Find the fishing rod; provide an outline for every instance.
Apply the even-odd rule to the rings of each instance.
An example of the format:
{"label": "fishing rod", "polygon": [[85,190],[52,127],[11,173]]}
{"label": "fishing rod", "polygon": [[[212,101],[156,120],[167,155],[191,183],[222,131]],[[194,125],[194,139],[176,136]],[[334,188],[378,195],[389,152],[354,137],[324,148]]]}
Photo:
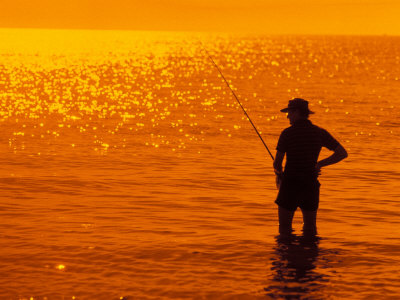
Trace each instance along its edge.
{"label": "fishing rod", "polygon": [[250,117],[243,106],[239,100],[237,96],[233,90],[224,76],[222,72],[209,53],[202,43],[200,42],[203,48],[214,65],[215,66],[225,82],[227,86],[230,90],[240,106],[256,132],[258,136],[261,140],[266,149],[274,162],[274,157],[270,151],[268,147],[264,141],[256,127],[252,121]]}

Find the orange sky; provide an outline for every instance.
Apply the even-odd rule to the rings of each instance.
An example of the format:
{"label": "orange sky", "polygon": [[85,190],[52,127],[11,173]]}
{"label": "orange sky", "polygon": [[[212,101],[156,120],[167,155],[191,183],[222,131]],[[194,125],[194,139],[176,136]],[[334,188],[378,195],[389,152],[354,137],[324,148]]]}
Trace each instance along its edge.
{"label": "orange sky", "polygon": [[273,33],[338,34],[385,34],[400,35],[400,0],[230,0],[94,0],[0,0],[0,27],[43,28],[119,29],[146,30],[223,31],[243,31]]}

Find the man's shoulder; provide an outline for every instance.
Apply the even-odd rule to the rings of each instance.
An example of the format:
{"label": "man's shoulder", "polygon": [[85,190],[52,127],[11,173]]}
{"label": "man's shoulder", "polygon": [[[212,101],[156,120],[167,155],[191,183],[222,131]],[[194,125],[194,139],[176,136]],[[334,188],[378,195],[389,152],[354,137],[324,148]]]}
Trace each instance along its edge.
{"label": "man's shoulder", "polygon": [[331,150],[334,150],[339,144],[339,142],[333,137],[329,131],[321,127],[314,125],[316,129],[319,133],[319,135],[324,146]]}
{"label": "man's shoulder", "polygon": [[319,131],[327,132],[327,130],[315,124],[310,121],[306,124],[309,125],[306,127]]}
{"label": "man's shoulder", "polygon": [[293,127],[291,126],[289,127],[288,127],[282,130],[281,135],[286,135],[292,131],[293,129]]}
{"label": "man's shoulder", "polygon": [[312,126],[314,129],[323,133],[329,133],[327,130],[317,125],[313,124],[312,125]]}

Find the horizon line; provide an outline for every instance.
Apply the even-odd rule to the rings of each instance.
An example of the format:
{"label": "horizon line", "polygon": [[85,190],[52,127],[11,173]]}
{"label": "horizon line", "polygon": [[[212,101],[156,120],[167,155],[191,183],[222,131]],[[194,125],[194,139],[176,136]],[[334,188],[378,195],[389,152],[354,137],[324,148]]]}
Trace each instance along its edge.
{"label": "horizon line", "polygon": [[74,28],[62,27],[1,27],[0,25],[0,30],[49,30],[72,31],[116,31],[127,32],[131,31],[134,32],[173,33],[181,33],[204,34],[245,34],[281,36],[283,35],[290,36],[376,36],[383,37],[381,36],[394,37],[400,37],[400,34],[386,33],[345,33],[341,32],[333,33],[319,33],[305,32],[301,33],[291,32],[293,33],[285,32],[280,33],[278,32],[271,32],[259,30],[255,31],[243,30],[221,31],[213,30],[175,29],[148,29],[114,28],[100,28],[78,27]]}

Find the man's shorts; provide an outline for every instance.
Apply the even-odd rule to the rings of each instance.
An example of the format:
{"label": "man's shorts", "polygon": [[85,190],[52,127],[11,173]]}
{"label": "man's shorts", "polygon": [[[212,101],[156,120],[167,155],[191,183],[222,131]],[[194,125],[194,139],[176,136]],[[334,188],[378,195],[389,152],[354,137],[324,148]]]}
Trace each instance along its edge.
{"label": "man's shorts", "polygon": [[299,207],[304,210],[313,211],[318,210],[319,200],[319,196],[320,184],[317,179],[297,178],[296,177],[290,178],[286,178],[284,177],[275,203],[284,208],[290,211],[295,211]]}

